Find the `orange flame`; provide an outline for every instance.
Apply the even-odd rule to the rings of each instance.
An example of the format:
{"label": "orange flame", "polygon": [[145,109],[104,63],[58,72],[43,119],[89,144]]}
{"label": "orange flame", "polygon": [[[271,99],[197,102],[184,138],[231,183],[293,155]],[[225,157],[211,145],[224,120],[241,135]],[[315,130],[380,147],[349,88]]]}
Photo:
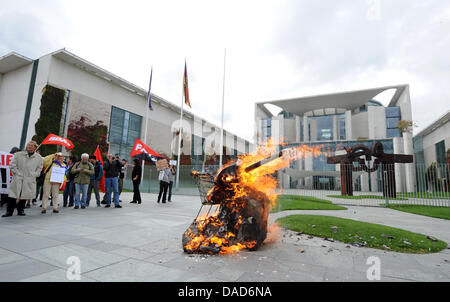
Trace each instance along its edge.
{"label": "orange flame", "polygon": [[[281,156],[262,165],[246,173],[246,168],[260,161],[265,160],[272,155],[277,153],[277,146],[270,141],[265,145],[259,146],[255,152],[238,157],[237,165],[238,169],[236,176],[237,180],[233,182],[233,176],[227,175],[221,180],[230,186],[223,189],[232,192],[233,200],[221,205],[229,208],[232,213],[240,211],[246,205],[243,201],[248,196],[249,192],[259,192],[264,194],[270,201],[272,207],[276,206],[277,195],[276,190],[278,186],[278,180],[272,176],[277,171],[288,167],[293,161],[310,156],[317,157],[324,154],[321,150],[324,146],[312,146],[303,145],[296,147],[283,150]],[[240,226],[244,218],[240,215],[234,227],[235,231],[231,231],[221,237],[215,235],[207,238],[203,235],[199,234],[194,234],[189,228],[186,234],[191,239],[188,244],[183,248],[188,251],[194,251],[201,247],[209,247],[213,246],[220,249],[219,254],[230,254],[238,252],[243,249],[251,249],[256,245],[256,241],[231,243],[231,240],[235,239]],[[220,227],[224,224],[218,217],[219,211],[218,207],[212,214],[204,213],[197,218],[197,227],[199,231],[204,230],[206,226]],[[274,229],[269,229],[273,239],[279,236],[276,225],[271,227]],[[209,191],[206,199],[210,201],[215,188]],[[236,162],[232,161],[223,166],[224,169]]]}

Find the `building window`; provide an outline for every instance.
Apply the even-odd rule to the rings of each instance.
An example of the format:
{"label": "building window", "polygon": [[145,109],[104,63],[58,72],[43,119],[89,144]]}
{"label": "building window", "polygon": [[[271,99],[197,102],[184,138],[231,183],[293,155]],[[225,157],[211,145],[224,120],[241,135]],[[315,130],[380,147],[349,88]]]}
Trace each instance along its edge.
{"label": "building window", "polygon": [[446,155],[445,146],[445,142],[444,140],[435,144],[436,158],[437,164],[445,164],[446,162]]}
{"label": "building window", "polygon": [[271,133],[272,119],[270,118],[266,118],[268,119],[262,119],[262,133],[263,131],[262,141],[265,141],[271,138]]}
{"label": "building window", "polygon": [[[332,140],[334,139],[333,134],[333,120],[334,116],[332,115],[326,115],[324,116],[310,117],[309,120],[309,124],[310,140],[313,141],[313,140],[320,141],[327,141]],[[316,135],[315,139],[311,135],[315,131]],[[315,126],[316,130],[314,131],[314,126]],[[312,126],[312,124],[316,125]]]}
{"label": "building window", "polygon": [[385,108],[386,112],[386,132],[387,138],[400,137],[400,132],[398,128],[398,123],[401,119],[401,116],[400,107],[387,107]]}
{"label": "building window", "polygon": [[299,132],[300,136],[299,134],[300,140],[300,142],[303,142],[304,140],[304,121],[302,117],[300,120],[300,134]]}
{"label": "building window", "polygon": [[340,140],[345,140],[346,138],[345,118],[345,116],[344,114],[339,116],[339,136]]}
{"label": "building window", "polygon": [[115,154],[119,154],[123,158],[129,158],[129,155],[137,138],[140,138],[141,134],[142,117],[140,116],[124,110],[113,106],[112,108],[111,115],[109,138],[110,146],[110,153]]}

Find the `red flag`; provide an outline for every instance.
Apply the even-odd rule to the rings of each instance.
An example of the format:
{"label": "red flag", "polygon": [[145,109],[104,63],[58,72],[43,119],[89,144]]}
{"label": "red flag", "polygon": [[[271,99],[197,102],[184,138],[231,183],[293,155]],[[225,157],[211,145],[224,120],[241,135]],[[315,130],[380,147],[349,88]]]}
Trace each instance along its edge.
{"label": "red flag", "polygon": [[187,68],[186,61],[185,64],[185,68],[183,80],[183,88],[185,100],[185,104],[189,106],[191,108],[190,100],[189,95],[188,81]]}
{"label": "red flag", "polygon": [[[96,160],[100,161],[102,165],[102,170],[103,168],[103,161],[102,156],[98,145],[94,154],[94,155],[96,158]],[[100,181],[99,188],[104,194],[105,192],[105,175],[104,172]]]}
{"label": "red flag", "polygon": [[61,137],[53,134],[49,134],[44,140],[41,144],[46,145],[60,145],[65,147],[68,149],[73,149],[74,147],[73,143],[69,140],[66,138]]}
{"label": "red flag", "polygon": [[132,150],[130,157],[133,157],[140,154],[145,153],[149,155],[152,155],[156,157],[162,157],[162,156],[143,143],[140,139],[136,139],[136,141]]}

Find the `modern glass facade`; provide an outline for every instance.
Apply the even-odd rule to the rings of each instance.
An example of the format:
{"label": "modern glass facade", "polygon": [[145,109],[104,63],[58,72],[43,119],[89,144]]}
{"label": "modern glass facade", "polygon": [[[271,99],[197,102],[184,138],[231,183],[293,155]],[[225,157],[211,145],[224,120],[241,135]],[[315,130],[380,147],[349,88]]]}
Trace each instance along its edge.
{"label": "modern glass facade", "polygon": [[112,108],[111,115],[109,131],[110,153],[115,154],[119,154],[123,158],[128,159],[137,138],[141,137],[142,116],[140,116],[124,110],[113,106]]}
{"label": "modern glass facade", "polygon": [[[337,115],[330,115],[314,116],[308,117],[308,130],[310,141],[323,141],[342,140],[346,140],[345,118],[345,114],[339,114]],[[337,133],[337,137],[335,137],[335,133]]]}
{"label": "modern glass facade", "polygon": [[262,140],[265,141],[271,138],[272,119],[271,118],[261,119],[262,125]]}
{"label": "modern glass facade", "polygon": [[398,128],[398,123],[401,119],[401,116],[400,107],[387,107],[385,108],[386,112],[386,136],[387,138],[400,137],[400,132]]}

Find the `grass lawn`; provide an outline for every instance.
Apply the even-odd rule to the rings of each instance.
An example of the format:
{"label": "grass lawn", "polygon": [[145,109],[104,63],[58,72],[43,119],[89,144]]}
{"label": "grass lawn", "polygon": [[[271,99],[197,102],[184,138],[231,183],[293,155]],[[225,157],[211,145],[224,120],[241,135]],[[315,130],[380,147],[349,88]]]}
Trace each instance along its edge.
{"label": "grass lawn", "polygon": [[432,199],[450,199],[450,193],[448,192],[435,192],[431,193],[427,192],[407,192],[409,193],[404,192],[401,192],[397,193],[397,196],[408,198],[408,197],[413,198]]}
{"label": "grass lawn", "polygon": [[450,207],[425,206],[419,205],[397,205],[393,204],[395,205],[389,205],[389,208],[400,211],[431,217],[445,219],[450,220]]}
{"label": "grass lawn", "polygon": [[[334,195],[327,195],[327,197],[337,198],[346,199],[378,199],[385,200],[385,197],[377,195],[358,195],[352,196]],[[398,197],[396,198],[389,198],[389,200],[409,200],[406,198]]]}
{"label": "grass lawn", "polygon": [[280,212],[287,210],[346,210],[347,208],[340,206],[332,204],[330,201],[308,196],[286,195],[282,195],[278,197],[277,204],[273,210],[272,208],[272,213]]}
{"label": "grass lawn", "polygon": [[327,216],[309,215],[294,215],[278,219],[282,227],[295,231],[323,238],[331,238],[335,240],[350,244],[359,244],[366,247],[393,251],[405,253],[431,253],[440,251],[447,247],[446,243],[440,240],[434,241],[429,239],[424,235],[382,225],[363,222],[347,219]]}

